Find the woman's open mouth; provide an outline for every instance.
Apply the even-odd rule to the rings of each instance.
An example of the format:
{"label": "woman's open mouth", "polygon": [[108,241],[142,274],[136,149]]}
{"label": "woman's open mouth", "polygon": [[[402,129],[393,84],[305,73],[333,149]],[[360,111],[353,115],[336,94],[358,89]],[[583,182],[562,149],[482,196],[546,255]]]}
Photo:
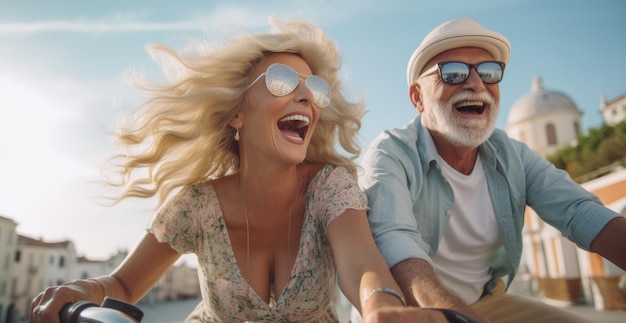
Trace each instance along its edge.
{"label": "woman's open mouth", "polygon": [[303,141],[308,131],[310,123],[310,119],[308,116],[300,114],[294,114],[283,117],[279,120],[277,124],[279,130],[289,138],[294,140]]}

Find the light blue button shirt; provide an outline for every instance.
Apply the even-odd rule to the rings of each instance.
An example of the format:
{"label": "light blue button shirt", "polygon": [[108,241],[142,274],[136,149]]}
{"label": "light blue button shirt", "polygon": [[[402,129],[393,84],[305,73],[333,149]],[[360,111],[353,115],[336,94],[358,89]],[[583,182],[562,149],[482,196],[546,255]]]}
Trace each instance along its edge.
{"label": "light blue button shirt", "polygon": [[[433,264],[430,256],[435,254],[448,224],[449,214],[453,207],[454,196],[452,189],[442,175],[436,160],[437,152],[429,132],[421,123],[419,115],[404,127],[388,130],[379,135],[371,144],[361,160],[364,172],[360,179],[360,185],[367,195],[370,209],[368,215],[375,241],[390,267],[409,258],[425,259]],[[522,231],[526,204],[532,207],[541,218],[583,249],[588,250],[592,241],[608,222],[619,215],[603,206],[599,199],[571,180],[567,173],[556,168],[521,142],[510,139],[502,130],[497,129],[479,149],[497,222],[503,237],[503,245],[498,251],[491,268],[492,281],[485,288],[490,291],[496,277],[507,277],[507,285],[513,280],[520,261],[522,249]]]}

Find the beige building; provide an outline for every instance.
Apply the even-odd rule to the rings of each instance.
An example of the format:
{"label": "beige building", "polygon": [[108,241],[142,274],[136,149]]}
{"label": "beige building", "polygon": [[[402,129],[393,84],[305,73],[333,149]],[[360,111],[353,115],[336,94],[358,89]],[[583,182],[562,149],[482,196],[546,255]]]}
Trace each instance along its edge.
{"label": "beige building", "polygon": [[12,294],[15,300],[15,305],[20,315],[24,316],[27,311],[30,307],[31,300],[39,293],[49,286],[59,285],[73,279],[71,269],[75,268],[76,262],[75,249],[72,241],[48,242],[19,235],[17,246],[15,253],[14,262]]}
{"label": "beige building", "polygon": [[[580,266],[586,294],[589,302],[593,303],[596,309],[601,310],[617,310],[626,311],[626,292],[620,284],[626,280],[626,272],[609,261],[594,253],[589,253],[579,249],[578,252]],[[626,169],[619,169],[609,174],[582,184],[583,187],[597,196],[605,206],[626,217]]]}
{"label": "beige building", "polygon": [[[542,221],[530,207],[526,209],[523,233],[524,245],[522,262],[530,274],[538,292],[548,299],[570,303],[578,303],[591,302],[599,308],[608,309],[620,308],[615,306],[597,306],[605,301],[601,290],[617,291],[617,282],[626,272],[616,267],[609,265],[607,261],[596,255],[591,255],[581,250],[561,235],[559,231]],[[577,137],[581,134],[580,125],[581,112],[571,98],[561,92],[548,90],[543,87],[541,78],[535,78],[530,93],[517,101],[510,112],[505,130],[511,138],[522,141],[541,156],[545,157],[568,145],[576,143]],[[622,179],[614,173],[588,183],[582,184],[586,189],[595,194],[605,203],[626,203],[617,201],[626,201],[626,190],[617,188],[609,178],[619,178],[626,187],[626,176]],[[616,212],[624,214],[623,208]],[[613,295],[612,299],[622,302]]]}
{"label": "beige building", "polygon": [[128,253],[127,251],[118,251],[118,253],[108,259],[104,260],[95,260],[89,259],[83,256],[78,257],[76,263],[75,267],[71,269],[72,273],[71,276],[75,279],[84,279],[92,277],[96,277],[109,274],[116,268],[119,266]]}
{"label": "beige building", "polygon": [[8,322],[14,311],[14,302],[12,290],[13,282],[13,259],[17,246],[17,236],[15,232],[17,223],[11,219],[0,215],[0,322]]}
{"label": "beige building", "polygon": [[609,125],[614,126],[622,121],[626,120],[626,92],[620,96],[612,100],[607,101],[605,97],[601,95],[600,109],[604,122]]}
{"label": "beige building", "polygon": [[[0,316],[0,322],[9,321],[9,316],[13,319],[26,319],[31,300],[48,287],[62,284],[71,280],[99,276],[109,274],[121,263],[128,253],[124,251],[119,251],[113,256],[105,260],[91,260],[85,257],[77,256],[74,244],[70,241],[49,242],[16,234],[17,223],[6,217],[0,216]],[[153,289],[141,302],[156,303],[164,301],[199,297],[200,291],[197,270],[184,264],[180,264],[170,268]]]}
{"label": "beige building", "polygon": [[200,289],[198,273],[196,268],[191,268],[184,264],[180,264],[171,267],[150,292],[142,301],[146,303],[158,303],[158,302],[182,299],[197,298],[200,294]]}

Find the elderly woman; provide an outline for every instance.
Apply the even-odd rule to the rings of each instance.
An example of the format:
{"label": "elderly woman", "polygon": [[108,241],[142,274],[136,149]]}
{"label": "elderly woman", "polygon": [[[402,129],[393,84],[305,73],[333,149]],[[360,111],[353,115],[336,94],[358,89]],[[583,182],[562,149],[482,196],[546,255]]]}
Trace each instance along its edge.
{"label": "elderly woman", "polygon": [[338,78],[340,59],[336,46],[318,27],[301,18],[283,23],[274,21],[274,32],[243,35],[230,41],[225,47],[211,51],[206,43],[197,43],[194,50],[178,53],[165,46],[152,47],[167,56],[163,64],[174,64],[175,78],[162,84],[139,81],[134,83],[149,95],[149,100],[137,109],[116,137],[130,151],[111,158],[122,179],[112,184],[123,189],[117,201],[130,197],[159,197],[159,210],[136,247],[119,267],[108,275],[48,288],[32,301],[31,322],[58,322],[58,311],[65,303],[85,300],[98,304],[107,296],[131,303],[139,301],[183,253],[195,253],[198,259],[203,300],[188,317],[186,322],[232,322],[253,321],[276,322],[338,322],[332,300],[338,271],[343,291],[368,322],[414,320],[421,318],[446,321],[440,312],[404,307],[404,298],[373,241],[366,216],[367,200],[357,185],[355,163],[337,151],[337,141],[343,150],[354,157],[360,152],[355,140],[364,108],[364,102],[350,102],[342,94],[342,85]]}

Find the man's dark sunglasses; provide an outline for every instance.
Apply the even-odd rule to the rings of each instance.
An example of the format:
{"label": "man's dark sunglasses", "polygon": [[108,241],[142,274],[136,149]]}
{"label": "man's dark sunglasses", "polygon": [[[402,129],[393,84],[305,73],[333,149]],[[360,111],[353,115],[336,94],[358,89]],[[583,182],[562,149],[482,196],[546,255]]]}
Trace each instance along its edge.
{"label": "man's dark sunglasses", "polygon": [[438,70],[442,81],[447,84],[457,85],[465,82],[469,77],[472,68],[475,69],[482,81],[486,84],[497,84],[502,80],[505,63],[496,61],[487,61],[476,64],[469,64],[457,61],[447,61],[438,63],[423,73],[420,77],[423,77],[434,73]]}

